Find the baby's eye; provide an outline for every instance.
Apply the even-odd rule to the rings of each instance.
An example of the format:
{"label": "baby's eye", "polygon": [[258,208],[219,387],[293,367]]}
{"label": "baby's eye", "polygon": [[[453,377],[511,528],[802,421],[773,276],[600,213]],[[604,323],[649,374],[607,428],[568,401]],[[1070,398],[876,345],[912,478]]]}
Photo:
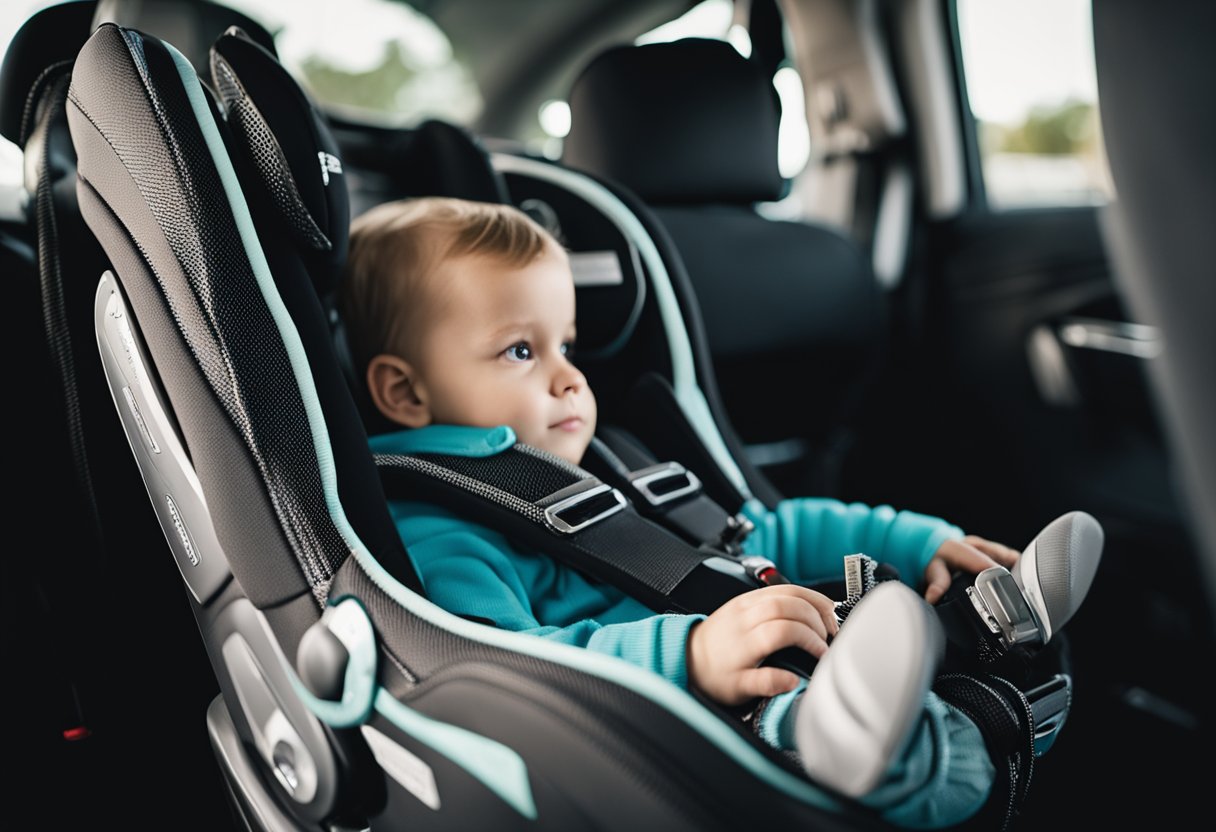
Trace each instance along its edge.
{"label": "baby's eye", "polygon": [[560,348],[562,355],[569,357],[573,356],[575,349],[575,344],[573,340],[562,343]]}
{"label": "baby's eye", "polygon": [[527,342],[520,342],[507,348],[503,354],[509,361],[516,362],[525,362],[531,360],[533,356],[532,350],[530,346]]}

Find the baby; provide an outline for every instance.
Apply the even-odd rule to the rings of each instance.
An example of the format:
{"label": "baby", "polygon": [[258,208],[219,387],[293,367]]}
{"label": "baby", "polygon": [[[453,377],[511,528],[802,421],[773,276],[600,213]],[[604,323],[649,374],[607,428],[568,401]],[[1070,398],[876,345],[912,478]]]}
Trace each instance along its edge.
{"label": "baby", "polygon": [[[839,576],[842,555],[860,551],[895,566],[906,580],[919,580],[924,599],[899,582],[882,583],[863,598],[839,632],[832,599],[797,582],[744,592],[707,616],[656,614],[639,602],[543,555],[522,551],[500,534],[430,504],[394,500],[389,508],[430,599],[451,612],[622,658],[729,707],[760,702],[752,711],[754,731],[779,749],[795,752],[810,776],[877,809],[891,822],[917,827],[953,825],[971,816],[983,805],[994,783],[994,768],[976,724],[929,690],[943,643],[930,607],[950,586],[951,574],[1016,564],[1018,552],[922,514],[814,498],[787,499],[771,511],[754,501],[743,508],[756,527],[743,546],[748,553],[768,557],[791,580],[808,583]],[[507,425],[516,440],[579,464],[596,430],[597,403],[585,377],[571,360],[576,337],[574,285],[566,252],[547,232],[513,207],[434,198],[384,204],[360,216],[353,225],[340,305],[357,366],[363,369],[372,401],[381,414],[404,429],[372,438],[377,452],[483,453],[489,430]],[[820,659],[809,681],[788,670],[763,664],[766,658],[786,647],[799,647]]]}

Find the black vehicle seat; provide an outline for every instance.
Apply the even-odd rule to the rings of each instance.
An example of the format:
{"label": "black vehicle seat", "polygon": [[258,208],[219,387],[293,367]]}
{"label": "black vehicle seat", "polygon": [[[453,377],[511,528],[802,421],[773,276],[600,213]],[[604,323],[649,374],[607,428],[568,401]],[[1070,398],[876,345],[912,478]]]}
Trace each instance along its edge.
{"label": "black vehicle seat", "polygon": [[[38,451],[41,461],[14,478],[16,531],[13,585],[30,589],[15,596],[21,625],[6,628],[31,684],[23,700],[34,708],[34,717],[18,721],[28,755],[20,769],[18,793],[48,793],[50,784],[73,791],[75,800],[62,800],[62,793],[28,805],[59,823],[76,826],[101,815],[117,817],[130,811],[125,792],[129,767],[163,750],[164,728],[209,702],[216,689],[204,652],[197,645],[194,622],[181,593],[159,591],[181,579],[164,556],[165,537],[146,501],[130,501],[129,494],[143,487],[130,457],[99,362],[93,323],[96,278],[109,262],[80,216],[75,189],[76,158],[64,111],[73,60],[92,30],[95,2],[73,2],[50,7],[29,18],[11,42],[0,71],[0,131],[24,150],[28,219],[15,233],[27,240],[32,256],[4,273],[25,290],[11,307],[27,336],[22,338],[23,360],[16,362],[24,419],[19,441]],[[184,643],[159,661],[154,681],[142,656],[115,647],[151,618],[164,636]],[[148,809],[184,798],[187,786],[163,766],[147,772]],[[201,721],[179,737],[178,753],[200,759],[210,752]],[[131,691],[154,683],[164,695],[147,702]],[[202,775],[219,796],[219,777]],[[221,805],[209,816],[223,821],[228,815]],[[114,604],[122,597],[140,597],[136,604]],[[130,565],[148,564],[132,579]]]}
{"label": "black vehicle seat", "polygon": [[[23,354],[14,369],[24,415],[20,442],[40,454],[39,465],[24,466],[13,482],[15,528],[12,584],[29,590],[14,594],[17,626],[7,627],[5,643],[30,680],[22,699],[32,710],[17,726],[24,755],[16,792],[48,796],[17,808],[39,811],[38,821],[69,827],[132,814],[128,786],[135,770],[146,793],[140,808],[151,813],[179,805],[202,788],[222,797],[222,780],[208,768],[188,783],[168,766],[147,766],[147,761],[165,753],[166,726],[175,726],[173,756],[183,760],[209,759],[211,751],[201,713],[218,689],[186,598],[176,587],[181,577],[166,553],[165,535],[148,501],[130,499],[143,488],[101,366],[93,317],[98,276],[109,267],[108,259],[80,215],[76,191],[76,158],[65,111],[73,61],[98,20],[98,2],[85,0],[50,6],[27,19],[8,47],[0,73],[0,132],[23,149],[26,161],[26,217],[6,230],[6,274],[12,282],[12,306]],[[181,645],[149,665],[146,656],[121,646],[151,623],[162,638]],[[213,827],[231,821],[227,807],[213,798],[196,818]],[[210,14],[231,23],[248,19],[209,3],[191,4],[200,20]],[[159,691],[158,696],[139,695],[145,687]]]}
{"label": "black vehicle seat", "polygon": [[697,298],[723,402],[751,457],[785,494],[837,495],[839,465],[853,438],[859,412],[883,365],[885,322],[883,295],[865,255],[851,240],[836,231],[808,223],[771,220],[758,213],[756,204],[781,198],[785,186],[777,167],[778,104],[765,72],[725,42],[687,38],[679,42],[610,48],[588,63],[569,94],[572,124],[561,154],[564,165],[625,185],[652,209],[673,241],[688,271]]}
{"label": "black vehicle seat", "polygon": [[[683,692],[621,662],[460,619],[427,603],[392,526],[358,415],[332,350],[332,337],[298,243],[276,230],[276,217],[253,216],[225,147],[225,131],[184,59],[152,37],[107,25],[98,29],[77,58],[69,114],[79,162],[81,209],[116,267],[99,291],[98,321],[104,335],[119,311],[157,389],[140,388],[149,415],[162,405],[174,418],[156,422],[159,437],[189,450],[174,461],[194,475],[206,509],[174,532],[205,563],[218,562],[233,575],[195,609],[224,693],[208,714],[220,756],[245,802],[274,794],[259,806],[290,829],[355,823],[368,828],[544,828],[654,826],[675,829],[733,828],[753,822],[833,829],[879,827],[871,814],[806,782],[789,761]],[[313,671],[338,670],[337,685],[319,691]],[[147,460],[148,438],[129,420],[137,455]],[[280,140],[308,143],[317,133],[276,133]],[[107,336],[102,349],[123,348]]]}

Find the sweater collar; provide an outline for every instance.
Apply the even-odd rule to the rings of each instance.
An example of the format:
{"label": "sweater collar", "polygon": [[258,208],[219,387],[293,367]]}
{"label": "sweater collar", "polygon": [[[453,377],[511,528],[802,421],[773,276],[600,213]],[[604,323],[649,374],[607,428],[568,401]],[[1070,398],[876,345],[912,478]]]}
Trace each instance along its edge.
{"label": "sweater collar", "polygon": [[370,437],[369,445],[373,453],[384,454],[403,454],[434,453],[468,457],[485,457],[492,456],[512,447],[516,442],[514,431],[507,425],[490,428],[445,425],[429,425],[418,429],[406,429]]}

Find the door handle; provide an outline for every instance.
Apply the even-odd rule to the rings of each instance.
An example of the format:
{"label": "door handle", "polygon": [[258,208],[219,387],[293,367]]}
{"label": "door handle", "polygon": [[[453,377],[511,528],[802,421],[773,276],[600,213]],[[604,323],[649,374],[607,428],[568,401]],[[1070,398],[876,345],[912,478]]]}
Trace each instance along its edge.
{"label": "door handle", "polygon": [[1061,341],[1071,347],[1122,354],[1142,359],[1152,359],[1161,353],[1163,346],[1158,328],[1149,325],[1085,318],[1064,318],[1057,325],[1057,334]]}

